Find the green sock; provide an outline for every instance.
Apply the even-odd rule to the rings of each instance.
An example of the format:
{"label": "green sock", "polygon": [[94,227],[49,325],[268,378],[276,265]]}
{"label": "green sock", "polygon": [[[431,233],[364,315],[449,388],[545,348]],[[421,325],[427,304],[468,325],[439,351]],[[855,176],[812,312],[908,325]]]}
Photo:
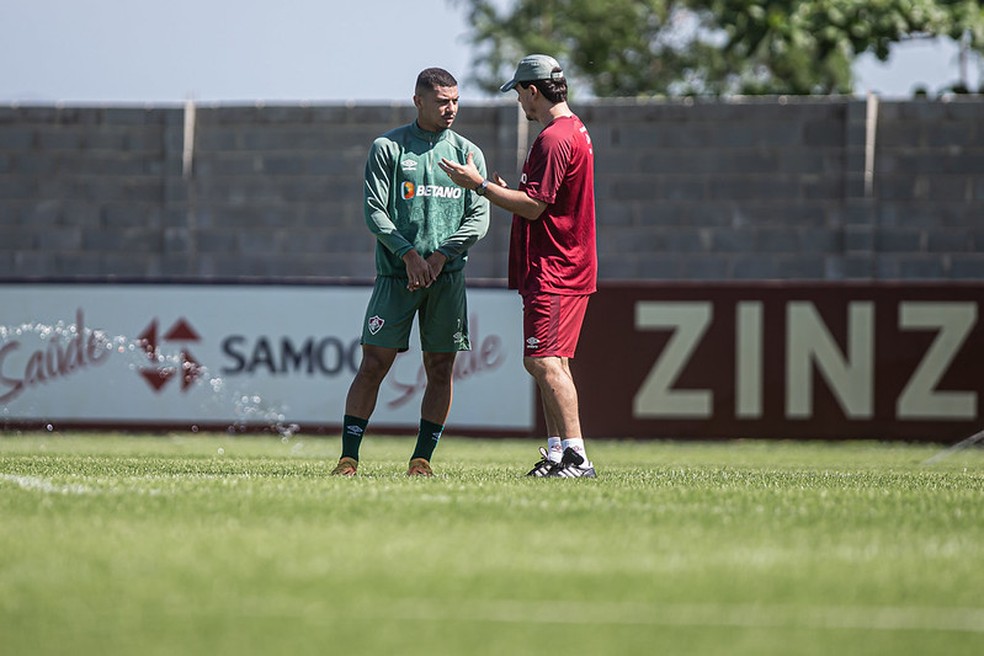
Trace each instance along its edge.
{"label": "green sock", "polygon": [[342,450],[341,457],[349,457],[358,461],[360,445],[369,420],[347,415],[343,418],[342,443]]}
{"label": "green sock", "polygon": [[419,431],[415,448],[411,460],[417,458],[423,458],[430,461],[433,453],[437,445],[445,426],[421,419]]}

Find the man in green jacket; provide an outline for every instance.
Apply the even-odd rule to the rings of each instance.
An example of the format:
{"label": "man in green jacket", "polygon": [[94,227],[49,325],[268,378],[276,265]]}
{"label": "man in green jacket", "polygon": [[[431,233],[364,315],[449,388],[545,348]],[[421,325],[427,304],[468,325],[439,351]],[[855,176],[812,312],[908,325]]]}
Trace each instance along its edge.
{"label": "man in green jacket", "polygon": [[426,385],[423,396],[417,441],[406,474],[432,476],[430,462],[451,406],[453,365],[458,351],[470,350],[464,272],[468,248],[485,235],[489,221],[489,202],[478,193],[456,186],[438,164],[443,159],[464,163],[470,155],[484,175],[485,162],[482,150],[450,129],[457,115],[459,97],[457,80],[441,68],[427,68],[418,75],[413,100],[418,116],[413,123],[394,129],[377,138],[371,146],[365,171],[365,219],[377,240],[375,256],[377,275],[363,324],[361,364],[347,394],[343,424],[341,457],[332,474],[352,477],[357,471],[361,441],[377,400],[379,388],[399,352],[407,351],[414,316],[418,317]]}

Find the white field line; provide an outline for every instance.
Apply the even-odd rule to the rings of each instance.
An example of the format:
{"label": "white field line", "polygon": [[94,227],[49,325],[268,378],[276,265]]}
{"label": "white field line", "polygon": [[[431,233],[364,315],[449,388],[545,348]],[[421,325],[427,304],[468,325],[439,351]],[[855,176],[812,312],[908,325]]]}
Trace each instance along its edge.
{"label": "white field line", "polygon": [[357,618],[390,620],[487,622],[509,624],[574,624],[642,626],[776,628],[831,630],[966,632],[984,634],[984,608],[960,608],[873,606],[805,606],[742,604],[667,604],[543,601],[539,602],[459,600],[452,604],[433,600],[419,599],[374,604],[372,608],[360,608]]}
{"label": "white field line", "polygon": [[82,485],[58,485],[48,479],[34,476],[30,476],[6,474],[0,474],[0,481],[5,481],[10,482],[25,490],[34,491],[38,491],[50,494],[75,495],[83,495],[92,493],[92,490]]}
{"label": "white field line", "polygon": [[933,456],[923,461],[922,465],[930,465],[950,456],[959,451],[967,448],[983,440],[984,440],[984,430],[983,430],[939,452]]}
{"label": "white field line", "polygon": [[141,482],[204,481],[221,481],[226,486],[235,486],[244,481],[248,481],[254,477],[248,474],[242,475],[232,475],[214,474],[148,475],[128,478],[121,480],[100,477],[88,479],[93,485],[73,484],[59,485],[50,479],[37,476],[13,474],[0,474],[0,483],[9,482],[24,490],[50,494],[73,495],[91,495],[95,494],[110,495],[159,496],[167,493],[158,487],[146,488],[141,486]]}

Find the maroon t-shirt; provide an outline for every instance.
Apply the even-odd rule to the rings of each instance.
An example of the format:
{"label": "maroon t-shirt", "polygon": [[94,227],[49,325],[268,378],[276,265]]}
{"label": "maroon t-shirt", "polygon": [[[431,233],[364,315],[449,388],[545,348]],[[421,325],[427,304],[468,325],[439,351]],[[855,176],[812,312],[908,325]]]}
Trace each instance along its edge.
{"label": "maroon t-shirt", "polygon": [[517,215],[513,215],[509,257],[509,288],[518,289],[521,295],[540,292],[564,295],[590,294],[596,291],[597,269],[596,230],[593,173],[593,150],[588,132],[579,118],[574,115],[555,119],[543,129],[534,142],[524,164],[519,189],[532,198],[546,203],[547,207],[538,219],[531,221]]}

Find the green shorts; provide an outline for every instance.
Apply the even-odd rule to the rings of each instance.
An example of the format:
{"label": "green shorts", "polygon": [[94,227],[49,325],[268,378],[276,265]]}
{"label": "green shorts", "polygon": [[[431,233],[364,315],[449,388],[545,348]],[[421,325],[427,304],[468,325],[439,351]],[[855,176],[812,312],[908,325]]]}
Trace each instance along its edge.
{"label": "green shorts", "polygon": [[414,317],[418,315],[421,344],[423,352],[453,352],[470,350],[465,281],[464,273],[460,271],[442,273],[430,287],[412,292],[407,289],[407,278],[377,276],[373,292],[366,311],[361,343],[407,351]]}

